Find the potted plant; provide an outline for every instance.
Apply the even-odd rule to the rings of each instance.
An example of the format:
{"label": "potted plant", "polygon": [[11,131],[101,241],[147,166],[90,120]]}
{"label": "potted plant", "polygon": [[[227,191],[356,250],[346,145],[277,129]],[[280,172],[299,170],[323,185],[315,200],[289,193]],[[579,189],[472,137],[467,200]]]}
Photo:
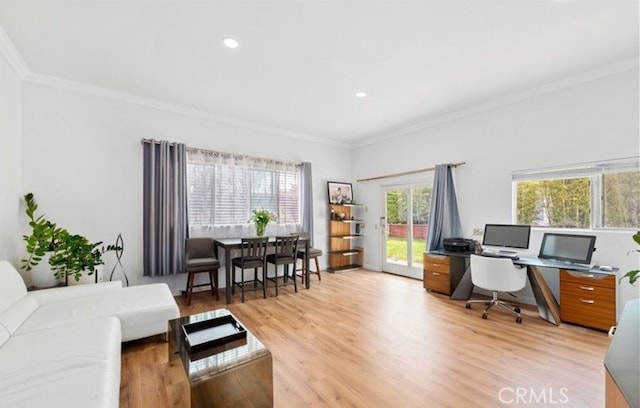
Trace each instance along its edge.
{"label": "potted plant", "polygon": [[270,221],[274,221],[276,219],[275,215],[266,210],[263,208],[260,210],[253,210],[252,215],[248,222],[254,222],[256,229],[256,235],[259,237],[263,236],[265,232],[267,226]]}
{"label": "potted plant", "polygon": [[103,265],[102,254],[105,250],[100,248],[102,242],[92,243],[85,237],[77,234],[70,234],[65,231],[59,237],[59,244],[50,257],[49,261],[56,279],[65,279],[65,285],[69,283],[69,275],[78,283],[85,272],[90,276],[94,274],[98,265]]}
{"label": "potted plant", "polygon": [[[628,278],[629,282],[631,285],[635,285],[635,283],[640,277],[640,270],[636,269],[637,270],[632,270],[628,272],[623,276],[619,279],[621,283],[624,278]],[[637,245],[640,246],[640,231],[637,232],[637,233],[632,236],[632,238]],[[628,254],[635,252],[640,253],[640,249],[636,249],[628,252]]]}
{"label": "potted plant", "polygon": [[[35,213],[38,207],[32,193],[24,195],[27,208],[26,213],[32,233],[23,236],[26,243],[27,259],[23,260],[22,268],[32,273],[32,279],[37,287],[44,287],[56,285],[55,279],[64,279],[65,284],[69,283],[68,277],[72,276],[75,282],[79,282],[84,272],[90,276],[103,264],[102,255],[106,252],[118,249],[117,245],[102,246],[102,241],[93,243],[83,236],[69,233],[66,229],[58,227],[52,222],[44,218],[44,214],[36,217]],[[33,269],[44,261],[40,272],[44,277],[38,277]]]}
{"label": "potted plant", "polygon": [[32,193],[28,193],[24,197],[26,205],[26,213],[31,231],[29,235],[22,235],[26,245],[27,258],[22,260],[22,264],[21,268],[30,272],[33,283],[36,287],[48,287],[56,284],[49,265],[49,260],[51,255],[60,244],[59,238],[66,230],[57,226],[56,224],[48,220],[42,215],[36,216],[35,214],[38,207]]}
{"label": "potted plant", "polygon": [[40,263],[47,253],[54,251],[59,244],[59,237],[65,230],[56,226],[56,224],[44,218],[45,215],[35,216],[35,212],[38,207],[33,197],[32,192],[24,196],[26,204],[26,214],[29,220],[29,225],[31,228],[31,234],[22,236],[26,243],[27,259],[23,259],[23,264],[22,268],[29,271]]}

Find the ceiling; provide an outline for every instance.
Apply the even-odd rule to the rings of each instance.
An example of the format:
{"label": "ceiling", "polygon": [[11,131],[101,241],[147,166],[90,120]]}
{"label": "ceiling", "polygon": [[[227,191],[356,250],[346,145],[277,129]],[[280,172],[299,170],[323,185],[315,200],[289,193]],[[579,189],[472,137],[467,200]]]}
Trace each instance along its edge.
{"label": "ceiling", "polygon": [[[410,0],[211,0],[0,0],[0,25],[24,60],[32,76],[70,81],[202,112],[212,117],[350,145],[391,134],[482,104],[516,95],[560,81],[631,61],[637,65],[639,50],[638,0]],[[239,40],[240,47],[232,51],[221,44],[226,35]],[[366,98],[355,98],[356,91],[367,91]]]}

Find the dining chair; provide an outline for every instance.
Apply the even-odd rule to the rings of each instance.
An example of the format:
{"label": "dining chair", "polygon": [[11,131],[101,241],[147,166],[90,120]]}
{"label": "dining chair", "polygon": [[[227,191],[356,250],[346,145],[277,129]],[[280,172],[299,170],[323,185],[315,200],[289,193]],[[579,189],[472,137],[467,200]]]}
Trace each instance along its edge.
{"label": "dining chair", "polygon": [[[321,281],[321,276],[318,258],[323,254],[322,250],[313,247],[309,247],[308,257],[310,263],[312,259],[315,263],[315,271],[311,270],[310,269],[309,274],[318,274],[318,280]],[[301,283],[304,284],[306,275],[306,267],[305,256],[306,254],[304,246],[300,245],[297,254],[297,258],[302,260],[302,265],[300,269],[296,269],[296,272],[301,271]],[[308,239],[308,234],[304,233],[299,233],[300,237],[303,238]]]}
{"label": "dining chair", "polygon": [[[187,304],[190,305],[194,288],[206,286],[210,286],[212,294],[216,296],[216,300],[219,300],[218,285],[218,276],[219,262],[216,258],[214,252],[213,239],[209,237],[200,237],[196,238],[187,238],[185,241],[185,257],[184,264],[185,270],[188,274],[186,288]],[[205,273],[206,271],[209,275],[209,283],[194,284],[195,277],[197,273]]]}
{"label": "dining chair", "polygon": [[[241,256],[232,259],[232,276],[233,280],[232,293],[235,294],[235,286],[241,287],[242,296],[241,297],[243,304],[245,299],[245,283],[249,283],[253,282],[253,290],[257,290],[260,283],[263,291],[263,297],[266,298],[266,272],[267,268],[266,259],[266,249],[268,241],[268,237],[260,237],[256,238],[241,238]],[[249,280],[245,280],[245,270],[252,269],[254,270],[253,278]],[[241,269],[240,280],[237,279],[236,267]],[[261,269],[262,273],[261,281],[258,278],[258,269]]]}
{"label": "dining chair", "polygon": [[267,274],[267,280],[272,280],[275,284],[276,292],[276,296],[278,296],[278,282],[279,278],[278,273],[278,265],[284,265],[283,283],[285,286],[288,282],[289,274],[289,266],[292,266],[292,279],[295,291],[297,294],[297,281],[296,277],[295,266],[297,259],[299,236],[297,235],[287,235],[285,236],[277,236],[275,244],[275,252],[266,256],[267,263],[273,264],[275,268],[274,276],[270,278]]}

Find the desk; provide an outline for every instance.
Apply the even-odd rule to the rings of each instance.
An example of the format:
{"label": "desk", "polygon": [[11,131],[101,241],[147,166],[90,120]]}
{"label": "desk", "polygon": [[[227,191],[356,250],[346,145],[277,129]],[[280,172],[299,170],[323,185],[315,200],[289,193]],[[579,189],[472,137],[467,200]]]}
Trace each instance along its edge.
{"label": "desk", "polygon": [[[231,273],[232,269],[231,260],[231,250],[240,250],[242,246],[241,242],[241,238],[228,238],[224,239],[214,239],[214,247],[217,258],[220,259],[220,248],[224,249],[225,257],[225,280],[226,284],[225,289],[225,298],[227,304],[231,303],[232,289],[232,284]],[[305,250],[305,256],[303,260],[305,264],[305,285],[306,289],[310,289],[309,268],[309,258],[307,254],[309,253],[309,239],[301,236],[299,239],[299,243],[303,243]],[[269,237],[268,246],[275,246],[275,237]]]}
{"label": "desk", "polygon": [[[539,269],[542,267],[584,273],[584,278],[592,278],[607,275],[613,275],[614,280],[617,273],[617,267],[610,271],[602,271],[596,268],[591,269],[588,267],[579,265],[564,263],[542,259],[534,256],[522,256],[518,259],[513,261],[515,265],[522,265],[527,267],[527,274],[530,285],[535,298],[539,313],[542,318],[556,325],[561,324],[560,309],[560,305],[548,285]],[[463,272],[462,278],[452,291],[451,298],[458,300],[466,300],[470,298],[474,286],[471,279],[471,272],[469,266],[469,260],[471,253],[465,252],[453,252],[441,250],[437,250],[428,252],[432,254],[453,257],[463,260],[463,262],[452,263],[465,270],[457,273]],[[614,306],[613,324],[615,324],[615,304]],[[602,329],[607,330],[607,328],[601,327]],[[456,275],[452,272],[452,276]]]}

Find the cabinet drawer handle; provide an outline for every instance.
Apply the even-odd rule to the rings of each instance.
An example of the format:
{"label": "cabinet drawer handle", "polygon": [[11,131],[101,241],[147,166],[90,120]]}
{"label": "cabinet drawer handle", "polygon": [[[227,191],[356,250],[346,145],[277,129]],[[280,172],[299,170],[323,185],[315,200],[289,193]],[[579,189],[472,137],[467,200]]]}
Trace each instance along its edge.
{"label": "cabinet drawer handle", "polygon": [[596,289],[593,287],[579,286],[580,289],[588,291],[593,291]]}
{"label": "cabinet drawer handle", "polygon": [[439,276],[441,274],[437,272],[433,272],[431,273],[435,276]]}
{"label": "cabinet drawer handle", "polygon": [[580,302],[588,304],[594,304],[595,302],[594,300],[590,300],[580,299],[579,298]]}
{"label": "cabinet drawer handle", "polygon": [[432,265],[433,267],[437,267],[441,265],[434,263]]}
{"label": "cabinet drawer handle", "polygon": [[596,276],[593,274],[589,274],[581,273],[580,276],[586,278],[593,278]]}

